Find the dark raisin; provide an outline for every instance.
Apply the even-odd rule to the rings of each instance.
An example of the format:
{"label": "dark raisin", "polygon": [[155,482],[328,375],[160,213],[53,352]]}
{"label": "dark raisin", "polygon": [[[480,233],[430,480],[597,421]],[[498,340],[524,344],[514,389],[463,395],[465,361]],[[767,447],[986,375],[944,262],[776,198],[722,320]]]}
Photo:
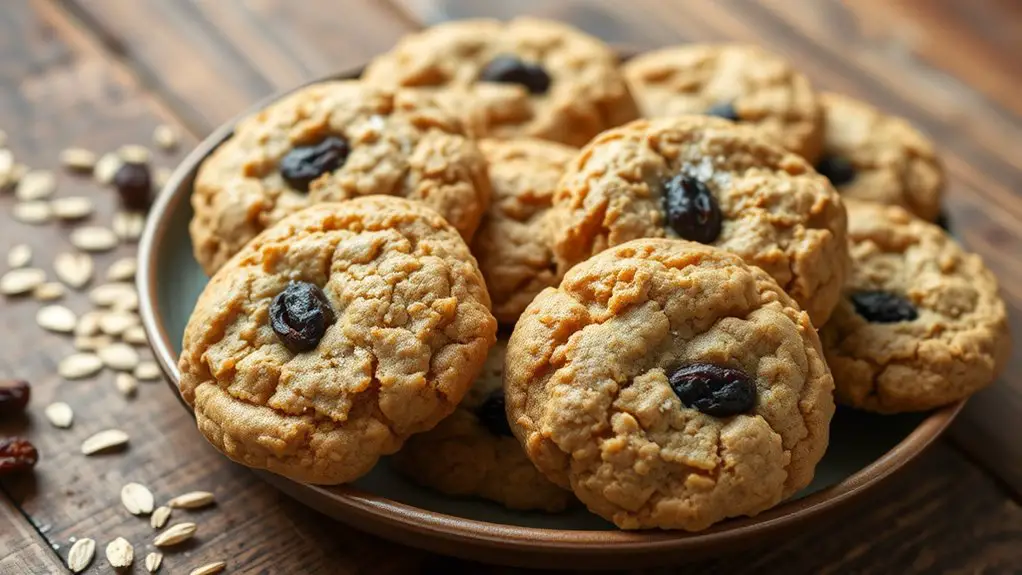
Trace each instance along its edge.
{"label": "dark raisin", "polygon": [[495,436],[513,436],[510,425],[507,419],[505,408],[505,398],[502,390],[497,390],[490,395],[476,410],[476,414],[482,424]]}
{"label": "dark raisin", "polygon": [[816,171],[827,178],[835,186],[840,186],[851,182],[856,176],[855,169],[850,160],[841,156],[830,155],[826,155],[819,161],[815,167]]}
{"label": "dark raisin", "polygon": [[754,381],[743,370],[706,363],[697,363],[680,367],[669,378],[670,385],[683,404],[715,417],[725,417],[747,412],[757,404],[757,389]]}
{"label": "dark raisin", "polygon": [[317,286],[310,283],[293,281],[271,302],[270,313],[271,327],[285,346],[296,354],[316,348],[326,329],[334,320],[334,312],[324,292]]}
{"label": "dark raisin", "polygon": [[914,305],[902,296],[884,291],[861,291],[852,294],[850,298],[858,314],[867,320],[874,323],[894,323],[904,321],[911,321],[917,319],[918,313]]}
{"label": "dark raisin", "polygon": [[731,102],[721,102],[714,105],[706,111],[706,115],[715,116],[730,120],[730,121],[737,122],[741,120],[736,110]]}
{"label": "dark raisin", "polygon": [[120,197],[122,203],[127,209],[144,211],[148,208],[152,198],[152,182],[149,167],[143,163],[126,162],[119,167],[113,178],[113,183]]}
{"label": "dark raisin", "polygon": [[26,381],[20,380],[0,380],[0,415],[6,415],[19,413],[23,412],[26,407],[30,397],[30,386]]}
{"label": "dark raisin", "polygon": [[7,437],[5,438],[0,438],[0,476],[18,472],[26,471],[34,467],[38,460],[38,453],[35,447],[26,439],[18,437]]}
{"label": "dark raisin", "polygon": [[935,223],[941,228],[946,231],[950,233],[951,224],[949,216],[947,212],[942,210],[939,214],[937,219]]}
{"label": "dark raisin", "polygon": [[303,191],[308,191],[310,184],[324,174],[335,170],[344,165],[350,152],[349,143],[345,139],[335,136],[329,136],[315,144],[292,148],[281,160],[279,166],[282,177],[294,188]]}
{"label": "dark raisin", "polygon": [[551,83],[551,78],[540,64],[527,63],[512,55],[500,55],[491,60],[480,74],[480,80],[485,82],[512,83],[523,85],[531,94],[542,94],[547,92]]}
{"label": "dark raisin", "polygon": [[666,224],[682,238],[708,244],[716,240],[721,230],[722,216],[716,200],[707,186],[699,180],[684,174],[680,174],[664,182],[663,188],[662,204],[666,217]]}

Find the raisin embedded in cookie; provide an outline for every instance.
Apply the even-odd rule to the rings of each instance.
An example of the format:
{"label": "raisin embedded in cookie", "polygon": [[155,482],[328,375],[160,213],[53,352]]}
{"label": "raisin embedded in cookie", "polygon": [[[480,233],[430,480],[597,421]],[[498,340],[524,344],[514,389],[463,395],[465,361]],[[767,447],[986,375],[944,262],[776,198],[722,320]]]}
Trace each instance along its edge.
{"label": "raisin embedded in cookie", "polygon": [[928,221],[936,221],[940,214],[944,182],[944,171],[931,142],[905,120],[884,114],[870,105],[842,95],[827,93],[821,95],[825,121],[825,136],[824,153],[817,163],[816,170],[829,178],[842,195],[850,198],[900,206]]}
{"label": "raisin embedded in cookie", "polygon": [[627,62],[623,67],[626,79],[643,116],[649,118],[696,114],[713,115],[756,127],[762,134],[795,153],[814,161],[820,152],[823,136],[820,104],[807,79],[782,58],[755,46],[734,44],[677,46],[645,53]]}
{"label": "raisin embedded in cookie", "polygon": [[763,140],[753,128],[710,117],[689,116],[638,121],[604,133],[583,149],[576,160],[570,164],[560,184],[550,216],[554,239],[553,248],[561,272],[610,246],[645,237],[678,237],[726,248],[767,271],[806,310],[816,326],[823,325],[838,300],[848,264],[845,212],[838,193],[805,160]]}
{"label": "raisin embedded in cookie", "polygon": [[392,459],[398,470],[414,481],[450,495],[479,497],[497,502],[510,509],[556,512],[565,509],[574,498],[570,492],[551,483],[530,461],[513,435],[506,417],[502,381],[506,341],[499,340],[491,351],[482,374],[454,412],[430,431],[412,436]]}
{"label": "raisin embedded in cookie", "polygon": [[999,298],[996,280],[977,255],[966,253],[938,227],[917,218],[898,207],[848,201],[849,229],[853,266],[844,297],[821,332],[826,358],[834,374],[838,401],[851,406],[883,413],[926,410],[957,401],[993,382],[1011,351],[1004,302]]}
{"label": "raisin embedded in cookie", "polygon": [[299,90],[239,123],[233,136],[216,150],[199,168],[192,198],[195,213],[190,228],[196,258],[208,274],[212,274],[257,233],[291,213],[312,204],[378,194],[400,196],[422,201],[445,217],[469,242],[489,202],[489,185],[482,155],[467,135],[462,123],[441,109],[427,95],[412,91],[394,91],[370,87],[354,81],[321,83]]}
{"label": "raisin embedded in cookie", "polygon": [[833,382],[808,315],[764,272],[727,251],[681,240],[643,239],[613,247],[571,269],[558,288],[546,288],[523,313],[508,343],[505,380],[508,420],[529,457],[551,480],[571,490],[593,511],[625,529],[653,528],[699,530],[725,518],[759,513],[808,485],[826,448],[833,405]]}
{"label": "raisin embedded in cookie", "polygon": [[479,137],[534,137],[580,146],[605,129],[635,119],[638,112],[617,67],[617,55],[601,41],[564,24],[532,18],[518,18],[507,22],[480,19],[445,23],[405,37],[393,50],[374,59],[363,76],[366,81],[383,85],[424,89],[440,94],[443,101],[463,115]]}
{"label": "raisin embedded in cookie", "polygon": [[558,275],[551,249],[547,218],[557,184],[567,164],[577,153],[576,149],[556,143],[532,139],[482,140],[479,145],[488,163],[493,196],[490,206],[477,233],[472,246],[493,301],[493,313],[499,322],[512,325],[531,300],[545,287],[557,285]]}
{"label": "raisin embedded in cookie", "polygon": [[401,198],[375,196],[338,203],[323,203],[290,216],[261,233],[214,275],[197,302],[185,332],[180,363],[180,394],[194,409],[200,431],[215,447],[237,462],[312,484],[348,483],[369,471],[380,456],[395,452],[409,435],[429,429],[454,410],[482,368],[489,348],[495,340],[496,322],[489,311],[489,299],[476,263],[457,231],[431,209]]}

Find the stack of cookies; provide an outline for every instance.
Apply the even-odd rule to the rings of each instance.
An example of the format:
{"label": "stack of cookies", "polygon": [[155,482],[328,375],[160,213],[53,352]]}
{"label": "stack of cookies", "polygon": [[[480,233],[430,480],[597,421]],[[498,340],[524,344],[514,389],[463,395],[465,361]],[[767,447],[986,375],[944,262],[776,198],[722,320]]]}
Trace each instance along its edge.
{"label": "stack of cookies", "polygon": [[847,97],[818,93],[786,60],[753,46],[689,44],[642,55],[624,63],[601,41],[554,21],[520,20],[448,23],[408,37],[370,64],[360,80],[325,82],[301,89],[238,124],[233,136],[204,162],[195,183],[191,229],[196,258],[211,277],[184,332],[180,387],[207,439],[233,460],[312,484],[344,484],[365,475],[385,455],[410,480],[452,495],[485,498],[511,508],[555,512],[580,503],[624,529],[702,529],[725,518],[760,513],[806,487],[826,449],[835,403],[881,413],[929,410],[961,399],[993,382],[1009,351],[1006,316],[993,275],[933,222],[940,214],[943,174],[931,144],[907,123]]}

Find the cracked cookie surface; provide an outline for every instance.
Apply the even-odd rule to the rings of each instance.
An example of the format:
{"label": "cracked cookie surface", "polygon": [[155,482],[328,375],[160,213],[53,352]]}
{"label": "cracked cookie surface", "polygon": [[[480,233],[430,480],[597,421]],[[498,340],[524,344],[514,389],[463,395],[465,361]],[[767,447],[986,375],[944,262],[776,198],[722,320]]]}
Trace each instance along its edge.
{"label": "cracked cookie surface", "polygon": [[[545,289],[522,315],[510,339],[505,364],[505,386],[508,420],[531,460],[554,482],[569,487],[593,511],[625,529],[652,528],[699,530],[725,518],[760,513],[809,484],[827,445],[829,424],[833,411],[833,380],[823,359],[818,337],[807,316],[766,273],[724,250],[680,240],[640,239],[608,249],[570,270],[558,288]],[[717,418],[682,404],[669,381],[673,369],[703,362],[743,370],[755,383],[757,399],[750,412]]]}
{"label": "cracked cookie surface", "polygon": [[823,136],[823,129],[820,104],[807,79],[784,59],[756,46],[736,44],[703,44],[672,47],[641,54],[624,64],[623,71],[642,115],[647,118],[714,113],[756,128],[763,136],[812,161],[820,154]]}
{"label": "cracked cookie surface", "polygon": [[719,206],[721,228],[712,245],[728,249],[767,271],[809,314],[816,326],[824,324],[839,297],[848,266],[845,210],[837,192],[824,177],[818,175],[804,159],[763,140],[753,128],[710,117],[688,116],[637,121],[603,133],[586,146],[569,166],[559,186],[551,213],[554,252],[561,272],[608,247],[642,237],[679,237],[666,219],[664,199],[665,182],[681,174],[705,185]]}
{"label": "cracked cookie surface", "polygon": [[[603,42],[572,27],[553,21],[524,17],[505,22],[482,19],[449,22],[406,36],[389,52],[375,59],[367,68],[363,77],[368,82],[384,85],[424,89],[438,94],[449,107],[461,112],[478,137],[533,137],[580,146],[605,129],[635,119],[638,114],[633,100],[618,69],[618,56]],[[539,66],[548,86],[526,86],[514,81],[482,81],[487,69],[497,57],[515,57],[529,66]]]}
{"label": "cracked cookie surface", "polygon": [[545,287],[557,285],[558,275],[550,245],[550,232],[547,221],[555,190],[566,165],[577,153],[576,149],[556,143],[532,139],[481,140],[479,146],[487,160],[493,193],[492,201],[472,245],[493,302],[493,313],[500,323],[512,325],[531,300]]}
{"label": "cracked cookie surface", "polygon": [[[502,397],[502,380],[506,341],[498,340],[487,359],[483,372],[454,412],[430,431],[412,436],[392,459],[397,469],[415,482],[454,496],[474,496],[494,501],[510,509],[556,511],[564,510],[573,499],[571,492],[555,485],[536,469],[510,431],[500,429],[507,426],[502,399],[495,402],[494,397]],[[504,422],[487,422],[486,417],[499,417]],[[499,410],[489,409],[488,401],[500,406]]]}
{"label": "cracked cookie surface", "polygon": [[[290,216],[260,234],[213,276],[197,303],[185,331],[180,362],[182,396],[194,409],[199,429],[214,446],[235,461],[304,482],[330,485],[352,481],[370,470],[381,455],[393,453],[410,434],[428,430],[454,409],[481,370],[497,329],[483,280],[462,238],[443,218],[420,204],[398,198],[375,196],[338,203],[320,204]],[[321,287],[334,316],[316,346],[308,352],[292,353],[275,333],[270,320],[271,303],[293,280]]]}
{"label": "cracked cookie surface", "polygon": [[[484,159],[460,121],[440,108],[428,95],[414,91],[374,88],[355,81],[324,82],[303,88],[238,123],[234,134],[203,162],[196,177],[192,201],[195,214],[190,225],[196,259],[210,275],[259,232],[295,211],[317,203],[345,200],[366,195],[392,195],[421,201],[442,215],[470,242],[490,198]],[[306,191],[285,177],[280,166],[296,148],[318,144],[331,136],[347,143],[347,153],[321,174],[313,177]]]}
{"label": "cracked cookie surface", "polygon": [[868,104],[839,94],[825,93],[821,95],[825,120],[825,148],[820,172],[827,172],[827,163],[840,162],[846,164],[837,169],[837,179],[834,183],[842,195],[850,198],[899,206],[928,221],[935,221],[940,214],[945,178],[942,165],[930,140],[903,119],[885,114]]}
{"label": "cracked cookie surface", "polygon": [[[997,281],[978,256],[964,251],[941,228],[917,218],[898,207],[848,201],[849,233],[853,266],[844,298],[838,305],[830,321],[820,330],[826,356],[835,378],[837,401],[855,407],[883,413],[927,410],[961,399],[993,382],[1011,352],[1005,305],[998,295]],[[884,322],[870,321],[857,310],[852,295],[879,292],[906,299],[916,317],[888,318]]]}

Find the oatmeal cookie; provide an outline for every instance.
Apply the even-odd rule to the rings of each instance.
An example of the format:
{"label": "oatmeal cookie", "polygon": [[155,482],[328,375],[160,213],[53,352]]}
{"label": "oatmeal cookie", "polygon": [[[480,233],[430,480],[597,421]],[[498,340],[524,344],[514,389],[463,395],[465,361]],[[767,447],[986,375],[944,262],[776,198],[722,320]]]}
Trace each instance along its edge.
{"label": "oatmeal cookie", "polygon": [[430,96],[414,91],[394,91],[370,87],[355,81],[326,82],[303,88],[239,123],[233,136],[219,147],[199,168],[191,201],[195,212],[190,228],[196,258],[208,274],[212,274],[256,234],[291,213],[313,204],[376,194],[398,196],[421,201],[445,217],[470,242],[490,198],[484,159],[458,119],[439,108]]}
{"label": "oatmeal cookie", "polygon": [[672,47],[645,53],[627,62],[623,67],[626,80],[643,116],[648,118],[698,114],[715,115],[755,127],[763,136],[812,161],[819,155],[824,137],[820,104],[807,79],[782,58],[756,46],[737,44],[698,44]]}
{"label": "oatmeal cookie", "polygon": [[606,248],[642,237],[679,237],[728,249],[767,271],[809,314],[816,326],[824,324],[839,296],[848,266],[845,211],[838,193],[800,157],[764,141],[753,128],[703,115],[637,121],[604,133],[591,142],[568,167],[557,192],[551,214],[553,249],[561,272]]}
{"label": "oatmeal cookie", "polygon": [[725,250],[681,240],[641,239],[613,247],[570,270],[558,288],[546,288],[523,313],[508,343],[505,384],[508,420],[530,459],[553,481],[572,490],[589,509],[625,529],[653,528],[699,530],[728,517],[755,515],[807,486],[828,443],[829,423],[833,413],[833,382],[808,315],[764,272]]}
{"label": "oatmeal cookie", "polygon": [[531,300],[545,287],[556,285],[558,276],[551,249],[547,218],[557,184],[566,166],[578,150],[560,144],[532,139],[482,140],[479,145],[488,162],[493,199],[472,245],[493,302],[493,313],[499,322],[512,325]]}
{"label": "oatmeal cookie", "polygon": [[997,281],[978,256],[965,252],[938,227],[917,218],[898,207],[848,201],[849,231],[853,264],[845,295],[821,332],[826,358],[834,374],[838,402],[855,407],[883,413],[926,410],[957,401],[993,382],[1011,352],[1005,305],[998,295]]}
{"label": "oatmeal cookie", "polygon": [[932,143],[905,120],[885,114],[868,104],[842,95],[827,93],[821,95],[825,120],[825,135],[824,154],[816,166],[816,170],[827,177],[844,197],[899,206],[928,221],[936,221],[940,214],[944,183],[943,168]]}
{"label": "oatmeal cookie", "polygon": [[424,89],[438,94],[450,108],[457,109],[480,137],[534,137],[580,146],[605,129],[635,119],[638,113],[618,66],[617,55],[601,41],[567,25],[551,21],[524,17],[505,22],[480,19],[445,23],[405,37],[393,50],[375,59],[362,76],[366,81],[383,85]]}
{"label": "oatmeal cookie", "polygon": [[500,340],[491,351],[482,374],[454,412],[430,431],[412,436],[393,458],[396,468],[415,482],[454,496],[475,496],[494,501],[510,509],[556,512],[565,509],[573,498],[570,492],[551,483],[528,459],[512,433],[506,417],[502,380],[506,341]]}
{"label": "oatmeal cookie", "polygon": [[291,215],[258,235],[215,275],[200,296],[185,331],[180,362],[182,396],[194,409],[199,429],[212,444],[234,461],[308,483],[333,484],[349,482],[369,471],[380,456],[395,452],[409,435],[429,429],[454,410],[482,368],[490,345],[495,341],[496,322],[489,311],[489,298],[475,261],[457,231],[431,209],[401,198],[374,196],[337,203],[323,203]]}

